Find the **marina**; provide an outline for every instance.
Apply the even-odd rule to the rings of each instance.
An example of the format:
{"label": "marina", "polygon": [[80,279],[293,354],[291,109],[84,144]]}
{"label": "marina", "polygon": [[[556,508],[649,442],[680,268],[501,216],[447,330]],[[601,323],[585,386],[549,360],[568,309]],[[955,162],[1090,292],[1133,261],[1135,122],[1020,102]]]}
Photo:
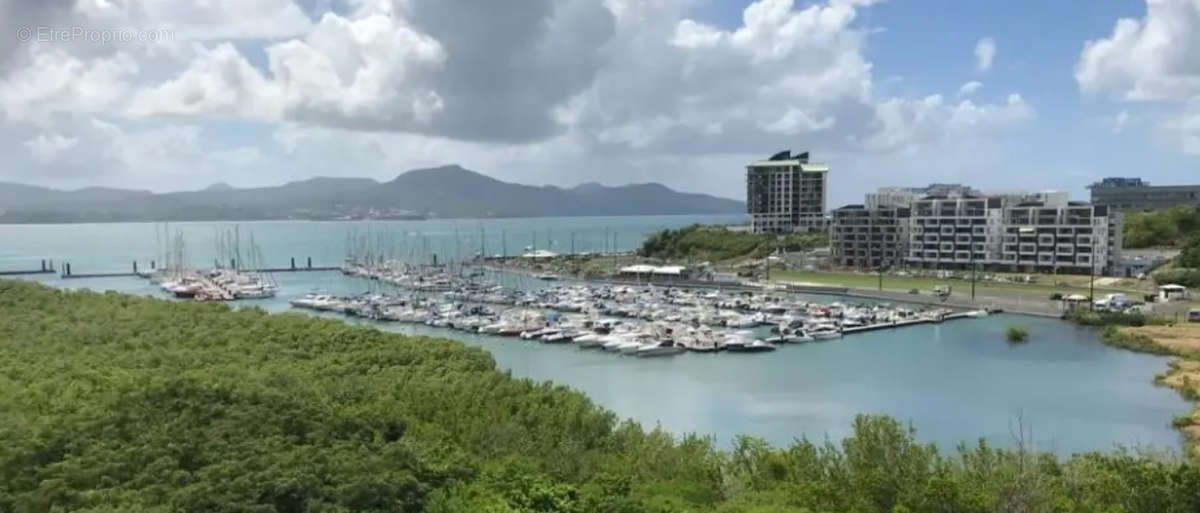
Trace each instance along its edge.
{"label": "marina", "polygon": [[[1097,331],[1057,320],[1000,313],[978,318],[958,317],[973,310],[947,305],[910,305],[905,294],[883,300],[839,294],[837,288],[764,290],[747,286],[651,285],[633,280],[582,282],[564,276],[555,281],[467,264],[478,252],[479,234],[485,235],[488,249],[496,251],[506,230],[512,247],[515,233],[537,229],[541,248],[546,225],[556,234],[596,232],[627,222],[619,241],[636,245],[642,233],[719,219],[683,216],[676,218],[611,218],[398,222],[372,224],[374,267],[390,260],[399,286],[346,264],[348,224],[303,222],[241,223],[243,240],[251,231],[270,265],[237,264],[249,273],[268,268],[277,287],[273,297],[232,301],[230,305],[326,317],[409,335],[450,338],[487,351],[500,367],[518,377],[572,387],[618,415],[679,434],[700,432],[726,448],[736,434],[752,434],[783,445],[798,437],[841,439],[856,413],[885,413],[919,428],[923,438],[948,450],[982,436],[998,446],[1011,443],[1008,427],[1014,418],[1024,418],[1038,429],[1038,447],[1060,453],[1110,449],[1115,442],[1172,449],[1180,442],[1169,420],[1188,407],[1173,390],[1155,387],[1148,378],[1163,368],[1165,359],[1116,349],[1100,344]],[[17,243],[3,250],[4,269],[39,268],[39,258],[71,263],[74,271],[130,269],[132,260],[165,262],[149,224],[0,226],[0,235]],[[64,288],[110,290],[160,297],[175,297],[143,275],[79,279],[48,273],[21,277]],[[822,318],[819,307],[840,303],[850,318],[904,308],[928,314],[943,308],[952,311],[941,320],[898,319],[895,326],[843,323],[841,333],[815,330]],[[312,293],[359,306],[398,300],[439,316],[402,321],[371,317],[370,307],[358,313],[293,306]],[[224,223],[172,223],[189,242],[183,262],[231,265],[211,241],[216,233],[233,229]],[[599,335],[578,332],[608,321],[640,349],[657,336],[659,345],[646,348],[661,355],[639,357],[633,346],[605,351]],[[451,318],[513,321],[504,334],[448,326]],[[556,303],[608,293],[601,310],[574,312]],[[1004,329],[1013,323],[1030,327],[1032,342],[1015,346],[1004,342]],[[788,314],[800,320],[804,335],[771,333]],[[410,233],[394,252],[376,233]],[[272,268],[290,269],[289,254],[303,270],[310,254],[315,272],[276,272]],[[705,347],[692,340],[723,342],[725,350]],[[782,312],[763,309],[776,302],[789,305]],[[439,272],[432,265],[433,253],[421,247],[437,248]],[[664,346],[664,328],[671,328],[672,346]],[[708,306],[673,304],[690,298]],[[409,305],[390,305],[393,313],[407,311]],[[685,313],[697,311],[695,324]],[[367,222],[356,229],[365,235]]]}

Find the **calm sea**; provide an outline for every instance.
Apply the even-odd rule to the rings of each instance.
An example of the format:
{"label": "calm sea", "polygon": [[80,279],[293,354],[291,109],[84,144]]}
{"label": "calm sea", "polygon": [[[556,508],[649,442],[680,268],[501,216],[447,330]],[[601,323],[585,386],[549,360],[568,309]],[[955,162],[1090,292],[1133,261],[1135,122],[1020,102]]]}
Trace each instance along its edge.
{"label": "calm sea", "polygon": [[[1010,445],[1021,424],[1039,447],[1063,454],[1126,445],[1178,450],[1181,438],[1170,425],[1173,416],[1188,411],[1188,404],[1173,391],[1152,385],[1153,375],[1164,371],[1166,359],[1109,348],[1099,342],[1096,331],[1056,320],[1002,315],[987,318],[854,335],[838,341],[785,347],[770,354],[686,354],[666,359],[640,359],[556,346],[400,325],[379,325],[384,330],[445,336],[488,349],[502,366],[517,376],[569,385],[620,415],[678,433],[693,432],[711,435],[724,447],[738,434],[758,435],[780,445],[802,436],[818,440],[843,438],[856,413],[884,413],[912,424],[920,439],[935,442],[946,449],[984,437],[994,444]],[[351,245],[361,246],[369,231],[375,250],[421,261],[436,253],[443,259],[484,252],[515,254],[529,246],[567,253],[573,236],[576,252],[634,248],[653,231],[696,223],[737,223],[740,216],[662,216],[348,223],[324,222],[258,222],[237,224],[245,249],[251,232],[267,265],[286,267],[293,256],[301,266],[311,256],[315,265],[338,265]],[[42,258],[72,263],[74,273],[126,271],[136,259],[144,265],[162,252],[153,224],[128,224],[0,226],[0,270],[36,268]],[[251,303],[272,311],[288,311],[287,300],[316,289],[345,294],[365,291],[366,282],[327,273],[278,273],[279,297]],[[187,258],[196,265],[213,261],[219,235],[234,228],[231,223],[172,223],[168,231],[184,234]],[[136,278],[63,279],[47,275],[31,278],[61,287],[117,290],[156,295],[157,289]],[[1027,325],[1032,335],[1030,343],[1013,346],[1004,342],[1004,329],[1011,324]]]}

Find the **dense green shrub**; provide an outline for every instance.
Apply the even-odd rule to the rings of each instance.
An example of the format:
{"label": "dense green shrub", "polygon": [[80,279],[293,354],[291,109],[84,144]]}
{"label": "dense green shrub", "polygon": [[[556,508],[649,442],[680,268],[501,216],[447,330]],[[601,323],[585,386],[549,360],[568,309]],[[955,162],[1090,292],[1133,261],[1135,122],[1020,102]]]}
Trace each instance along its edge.
{"label": "dense green shrub", "polygon": [[1184,268],[1177,267],[1156,271],[1151,275],[1155,282],[1160,285],[1167,284],[1177,284],[1189,287],[1200,287],[1200,268]]}
{"label": "dense green shrub", "polygon": [[1200,234],[1196,234],[1191,236],[1187,243],[1182,249],[1180,255],[1175,259],[1175,264],[1180,267],[1185,268],[1200,269]]}
{"label": "dense green shrub", "polygon": [[1120,312],[1101,310],[1080,309],[1069,313],[1066,318],[1081,325],[1092,326],[1131,326],[1136,327],[1148,325],[1158,325],[1165,324],[1170,321],[1164,317],[1147,316],[1139,312]]}
{"label": "dense green shrub", "polygon": [[1029,335],[1029,329],[1024,326],[1014,325],[1008,327],[1006,330],[1006,340],[1010,343],[1022,343],[1028,341]]}
{"label": "dense green shrub", "polygon": [[27,283],[0,282],[0,512],[98,511],[396,512],[853,512],[857,513],[1039,511],[1200,512],[1200,467],[1182,461],[1117,452],[1060,459],[1026,450],[998,450],[982,442],[946,456],[889,417],[858,416],[851,435],[839,443],[801,440],[782,449],[755,438],[738,438],[730,451],[716,451],[710,439],[647,431],[591,404],[584,396],[563,387],[514,379],[497,369],[487,352],[440,339],[402,336],[333,321],[217,305],[161,301],[111,293],[67,292]]}
{"label": "dense green shrub", "polygon": [[1127,214],[1124,221],[1123,236],[1124,247],[1131,248],[1181,246],[1189,239],[1200,236],[1200,207],[1179,206],[1173,208],[1149,212]]}

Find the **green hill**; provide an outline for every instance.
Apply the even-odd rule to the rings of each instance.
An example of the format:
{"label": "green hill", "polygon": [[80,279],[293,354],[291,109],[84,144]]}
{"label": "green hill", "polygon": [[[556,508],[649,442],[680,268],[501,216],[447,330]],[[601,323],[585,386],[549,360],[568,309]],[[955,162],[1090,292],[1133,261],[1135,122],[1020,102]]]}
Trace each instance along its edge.
{"label": "green hill", "polygon": [[950,456],[915,441],[914,434],[889,418],[864,416],[855,421],[853,435],[838,444],[802,442],[776,449],[755,438],[739,438],[729,452],[715,450],[711,440],[691,436],[678,438],[619,420],[578,393],[552,384],[512,379],[482,350],[441,339],[402,336],[299,315],[271,315],[257,309],[147,299],[113,293],[69,292],[23,282],[0,282],[0,512],[84,511],[89,512],[588,512],[855,513],[1049,511],[1200,512],[1200,467],[1187,462],[1122,453],[1081,455],[1064,460],[1045,454],[1000,450],[979,443]]}
{"label": "green hill", "polygon": [[794,234],[779,238],[772,235],[733,231],[721,226],[707,226],[697,224],[674,230],[668,229],[652,235],[645,240],[638,252],[641,256],[674,261],[706,261],[719,262],[742,258],[761,258],[767,256],[775,249],[781,249],[787,251],[797,251],[826,245],[829,239],[823,234],[814,234],[810,235]]}

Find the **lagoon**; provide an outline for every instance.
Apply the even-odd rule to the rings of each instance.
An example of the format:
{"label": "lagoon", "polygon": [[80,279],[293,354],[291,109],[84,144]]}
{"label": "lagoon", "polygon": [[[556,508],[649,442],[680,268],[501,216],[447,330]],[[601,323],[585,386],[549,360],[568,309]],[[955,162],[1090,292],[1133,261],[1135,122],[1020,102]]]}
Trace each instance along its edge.
{"label": "lagoon", "polygon": [[[642,359],[529,342],[402,325],[378,325],[385,330],[450,337],[489,350],[499,365],[517,376],[574,387],[617,415],[674,432],[710,435],[723,447],[739,434],[759,436],[781,446],[798,437],[838,440],[849,432],[851,418],[858,413],[884,413],[913,425],[920,439],[937,443],[945,449],[983,437],[993,444],[1010,446],[1021,425],[1039,448],[1065,454],[1124,445],[1179,450],[1180,436],[1170,425],[1172,417],[1189,409],[1176,392],[1152,385],[1152,377],[1165,369],[1166,359],[1103,346],[1095,330],[1052,319],[999,315],[985,318],[859,334],[831,342],[784,347],[768,354],[686,354],[664,359]],[[497,254],[504,245],[511,255],[530,245],[566,252],[573,232],[577,251],[598,251],[611,247],[614,232],[617,249],[632,249],[653,231],[695,223],[737,222],[738,216],[660,216],[636,217],[369,222],[374,239],[386,232],[399,253],[423,261],[436,251],[444,259],[477,253],[482,246]],[[71,262],[76,273],[124,271],[135,258],[144,264],[156,254],[154,224],[122,224],[0,226],[0,270],[37,267],[40,258]],[[269,265],[286,266],[288,259],[312,257],[315,265],[338,265],[344,257],[347,235],[365,236],[368,223],[258,222],[238,224],[244,238],[252,231]],[[277,298],[249,303],[272,311],[289,311],[288,300],[315,289],[344,294],[366,291],[366,282],[333,273],[281,273]],[[214,234],[234,225],[227,223],[172,223],[188,240],[188,259],[200,266],[215,254]],[[137,278],[72,279],[42,275],[31,278],[56,286],[159,295],[156,288]],[[1009,346],[1004,340],[1004,329],[1014,323],[1030,327],[1030,343]]]}

